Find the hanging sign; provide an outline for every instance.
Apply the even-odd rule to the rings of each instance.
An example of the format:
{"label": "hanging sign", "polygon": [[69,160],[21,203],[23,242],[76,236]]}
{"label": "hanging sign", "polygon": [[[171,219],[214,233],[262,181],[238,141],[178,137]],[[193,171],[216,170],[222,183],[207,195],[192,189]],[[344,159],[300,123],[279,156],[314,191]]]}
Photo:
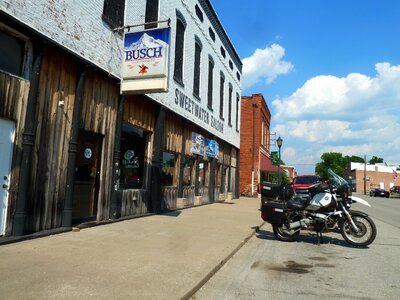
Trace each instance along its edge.
{"label": "hanging sign", "polygon": [[193,154],[204,155],[204,137],[201,135],[194,132],[192,132],[192,144],[191,151]]}
{"label": "hanging sign", "polygon": [[214,140],[206,139],[206,156],[219,159],[218,158],[219,154],[219,147],[218,143]]}
{"label": "hanging sign", "polygon": [[126,32],[124,38],[124,46],[122,66],[121,94],[147,93],[158,92],[166,92],[168,87],[168,65],[170,37],[170,27],[137,32]]}

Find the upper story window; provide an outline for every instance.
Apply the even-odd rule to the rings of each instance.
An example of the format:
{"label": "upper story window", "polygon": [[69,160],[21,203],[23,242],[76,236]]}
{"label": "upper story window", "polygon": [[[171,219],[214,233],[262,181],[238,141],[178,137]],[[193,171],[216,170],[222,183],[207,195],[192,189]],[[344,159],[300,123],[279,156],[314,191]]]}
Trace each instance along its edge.
{"label": "upper story window", "polygon": [[240,81],[241,78],[239,73],[237,71],[236,76],[239,81]]}
{"label": "upper story window", "polygon": [[25,52],[25,42],[22,40],[14,36],[0,30],[0,69],[12,74],[22,77]]}
{"label": "upper story window", "polygon": [[230,59],[229,61],[229,66],[232,71],[233,69],[233,63]]}
{"label": "upper story window", "polygon": [[184,49],[184,37],[185,33],[186,23],[182,15],[177,10],[176,36],[175,45],[175,52],[174,73],[174,79],[179,83],[183,85],[183,71]]}
{"label": "upper story window", "polygon": [[214,61],[210,55],[209,57],[209,61],[208,80],[208,99],[207,104],[208,108],[212,111],[213,93],[213,79],[214,65]]}
{"label": "upper story window", "polygon": [[104,0],[104,4],[102,18],[112,29],[119,27],[124,25],[125,2],[125,0]]}
{"label": "upper story window", "polygon": [[239,115],[240,103],[240,99],[239,94],[236,94],[236,131],[239,132]]}
{"label": "upper story window", "polygon": [[228,114],[228,125],[231,126],[232,126],[232,100],[233,92],[233,88],[232,84],[229,83],[229,97]]}
{"label": "upper story window", "polygon": [[221,46],[220,48],[221,54],[225,59],[226,57],[226,53],[225,49]]}
{"label": "upper story window", "polygon": [[194,72],[193,91],[193,95],[197,98],[201,97],[200,96],[200,79],[201,57],[202,45],[199,39],[196,36],[195,41],[195,45],[194,64]]}
{"label": "upper story window", "polygon": [[209,34],[212,40],[215,42],[216,38],[215,34],[211,27],[209,27]]}
{"label": "upper story window", "polygon": [[202,23],[204,20],[203,14],[201,10],[197,4],[195,6],[195,11],[197,16]]}
{"label": "upper story window", "polygon": [[[145,19],[145,23],[154,22],[158,21],[159,4],[159,0],[147,0],[146,3]],[[157,26],[156,22],[155,24],[153,24],[145,25],[145,29],[156,28]]]}
{"label": "upper story window", "polygon": [[225,119],[223,117],[224,99],[224,95],[225,77],[224,75],[221,71],[220,76],[220,112],[219,116],[221,120]]}

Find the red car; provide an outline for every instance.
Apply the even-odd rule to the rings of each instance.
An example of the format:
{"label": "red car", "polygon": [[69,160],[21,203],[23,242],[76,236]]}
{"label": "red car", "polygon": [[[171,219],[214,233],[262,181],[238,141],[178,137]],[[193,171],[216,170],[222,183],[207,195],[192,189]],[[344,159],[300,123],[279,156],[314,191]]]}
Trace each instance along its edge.
{"label": "red car", "polygon": [[296,176],[291,184],[296,194],[300,195],[301,196],[308,196],[308,188],[318,183],[322,183],[322,179],[317,175],[303,175],[299,176]]}

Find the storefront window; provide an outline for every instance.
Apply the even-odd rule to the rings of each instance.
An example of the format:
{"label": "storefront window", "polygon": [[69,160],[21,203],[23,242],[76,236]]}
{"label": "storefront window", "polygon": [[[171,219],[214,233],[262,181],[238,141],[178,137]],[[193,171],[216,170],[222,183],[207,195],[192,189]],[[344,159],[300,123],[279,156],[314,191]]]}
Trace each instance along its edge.
{"label": "storefront window", "polygon": [[163,161],[161,179],[161,185],[164,186],[173,186],[175,181],[174,182],[176,171],[176,167],[175,169],[176,163],[176,155],[172,153],[167,152],[163,152]]}
{"label": "storefront window", "polygon": [[120,165],[119,188],[122,189],[137,189],[143,187],[143,179],[145,155],[146,135],[143,130],[134,127],[123,123],[121,135],[121,154]]}
{"label": "storefront window", "polygon": [[192,185],[192,174],[194,162],[194,159],[192,158],[185,157],[185,159],[183,171],[183,184],[184,186],[188,186]]}
{"label": "storefront window", "polygon": [[199,164],[199,186],[202,187],[206,185],[206,180],[207,168],[208,164],[207,161],[201,161]]}

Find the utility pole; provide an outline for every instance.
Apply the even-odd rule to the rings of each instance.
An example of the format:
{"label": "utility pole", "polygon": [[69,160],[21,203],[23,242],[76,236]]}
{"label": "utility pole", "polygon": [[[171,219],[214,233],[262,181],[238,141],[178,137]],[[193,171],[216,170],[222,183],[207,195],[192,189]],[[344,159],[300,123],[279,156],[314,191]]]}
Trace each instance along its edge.
{"label": "utility pole", "polygon": [[366,155],[364,155],[364,195],[366,195],[366,179],[367,181],[366,174]]}

